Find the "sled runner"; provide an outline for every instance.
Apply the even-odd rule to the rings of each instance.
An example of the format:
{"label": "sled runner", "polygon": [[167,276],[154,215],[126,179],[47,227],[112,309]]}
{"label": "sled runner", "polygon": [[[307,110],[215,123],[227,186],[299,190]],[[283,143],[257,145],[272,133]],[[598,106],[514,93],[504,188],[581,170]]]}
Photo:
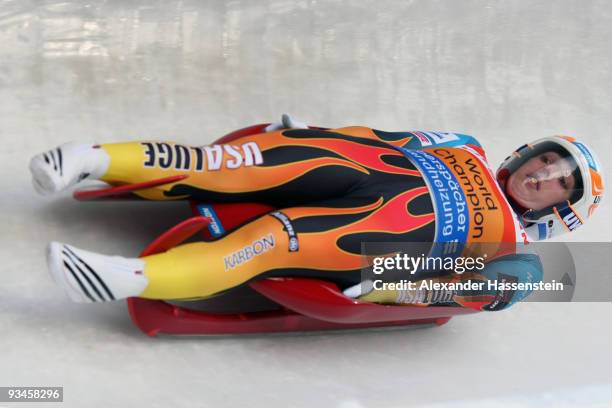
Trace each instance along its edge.
{"label": "sled runner", "polygon": [[[428,307],[405,305],[384,305],[361,301],[345,296],[337,285],[328,281],[317,279],[284,277],[286,278],[266,278],[250,282],[242,287],[203,301],[169,303],[164,301],[135,298],[128,299],[128,307],[131,318],[137,327],[149,336],[154,336],[160,333],[183,335],[209,335],[356,329],[376,327],[394,327],[445,324],[454,315],[474,313],[472,309],[457,307]],[[217,203],[200,203],[195,201],[190,203],[195,216],[184,221],[170,229],[150,244],[140,255],[145,256],[165,251],[198,234],[201,239],[208,240],[249,220],[273,210],[270,206],[254,203],[223,204]],[[188,176],[174,176],[143,183],[93,190],[76,191],[74,195],[79,200],[135,198],[132,192],[182,180]],[[263,132],[267,124],[260,124],[236,131],[219,139],[216,143],[226,143],[243,136]]]}

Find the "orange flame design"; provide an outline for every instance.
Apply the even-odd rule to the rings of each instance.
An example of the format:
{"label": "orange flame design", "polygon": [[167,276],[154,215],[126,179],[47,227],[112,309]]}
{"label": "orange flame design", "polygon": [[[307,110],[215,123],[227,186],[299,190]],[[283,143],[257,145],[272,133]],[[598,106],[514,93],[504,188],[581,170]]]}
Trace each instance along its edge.
{"label": "orange flame design", "polygon": [[[378,171],[394,174],[404,174],[408,175],[419,176],[418,170],[406,169],[386,164],[381,158],[383,155],[398,156],[402,157],[405,155],[391,147],[379,147],[362,144],[347,140],[328,138],[319,138],[313,137],[302,140],[298,138],[287,137],[282,134],[283,130],[278,132],[267,134],[265,138],[258,138],[251,136],[240,139],[240,143],[251,141],[257,142],[262,151],[275,147],[286,145],[312,147],[316,147],[330,151],[340,155],[353,162]],[[368,129],[371,134],[361,136],[364,138],[381,141],[394,146],[402,146],[410,140],[410,137],[395,141],[384,141],[379,138]],[[349,136],[355,136],[355,133],[347,133],[355,128],[341,129],[338,133],[344,134],[343,129]]]}
{"label": "orange flame design", "polygon": [[[375,232],[400,235],[420,228],[435,221],[435,215],[431,213],[420,215],[411,214],[408,210],[408,204],[417,197],[428,193],[427,187],[418,187],[403,193],[395,197],[364,218],[351,224],[322,232],[299,234],[301,251],[290,254],[292,267],[300,267],[332,271],[339,270],[357,269],[363,267],[365,258],[359,254],[350,253],[339,248],[337,243],[340,238],[353,234]],[[290,208],[283,211],[291,218],[295,219],[312,215],[312,208]],[[273,265],[272,268],[280,268],[285,267],[288,260],[286,257],[276,258],[277,265]],[[337,209],[330,209],[330,213],[336,213]],[[373,204],[379,205],[380,200]],[[367,207],[360,207],[361,211]]]}

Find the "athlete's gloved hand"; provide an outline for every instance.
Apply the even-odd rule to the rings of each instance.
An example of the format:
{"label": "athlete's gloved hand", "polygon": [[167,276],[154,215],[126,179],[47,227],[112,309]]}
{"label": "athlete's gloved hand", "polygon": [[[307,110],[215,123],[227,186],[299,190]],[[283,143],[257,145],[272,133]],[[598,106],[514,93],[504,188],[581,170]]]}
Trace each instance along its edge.
{"label": "athlete's gloved hand", "polygon": [[427,291],[413,289],[397,290],[384,289],[374,290],[374,283],[370,280],[366,280],[358,284],[348,288],[343,291],[343,294],[348,297],[365,301],[384,304],[403,304],[424,305],[432,302],[426,298]]}
{"label": "athlete's gloved hand", "polygon": [[[374,290],[374,284],[372,280],[365,280],[360,283],[344,290],[343,294],[348,297],[365,301],[376,303],[391,304],[402,303],[404,302],[398,302],[398,296],[403,292],[392,290]],[[416,299],[416,293],[411,293],[417,291],[403,291],[408,294],[408,303],[413,303],[410,301]]]}
{"label": "athlete's gloved hand", "polygon": [[265,128],[265,131],[268,132],[283,129],[308,129],[308,126],[304,123],[291,118],[287,113],[283,114],[282,113],[281,122],[272,123]]}
{"label": "athlete's gloved hand", "polygon": [[369,293],[373,291],[373,282],[370,280],[365,280],[360,283],[350,287],[344,290],[343,293],[345,296],[356,299]]}

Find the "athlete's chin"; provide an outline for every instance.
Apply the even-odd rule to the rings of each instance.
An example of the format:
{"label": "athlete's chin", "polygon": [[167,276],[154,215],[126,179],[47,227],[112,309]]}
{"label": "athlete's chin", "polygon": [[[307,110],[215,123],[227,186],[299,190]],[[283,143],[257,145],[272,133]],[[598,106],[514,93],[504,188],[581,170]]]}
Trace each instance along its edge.
{"label": "athlete's chin", "polygon": [[522,207],[526,209],[532,208],[532,202],[526,198],[515,188],[515,184],[510,182],[510,179],[506,187],[506,194],[517,204]]}
{"label": "athlete's chin", "polygon": [[516,203],[522,206],[523,206],[523,204],[520,199],[520,198],[515,195],[512,190],[513,189],[508,188],[506,191],[507,196],[513,200]]}

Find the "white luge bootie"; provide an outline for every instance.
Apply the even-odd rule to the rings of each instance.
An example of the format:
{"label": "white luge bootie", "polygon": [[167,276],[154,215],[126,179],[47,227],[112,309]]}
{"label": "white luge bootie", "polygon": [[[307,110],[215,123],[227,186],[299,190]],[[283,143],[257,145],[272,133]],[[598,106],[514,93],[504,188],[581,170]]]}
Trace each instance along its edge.
{"label": "white luge bootie", "polygon": [[36,155],[31,159],[29,167],[32,176],[32,180],[35,190],[42,195],[49,195],[63,190],[76,184],[85,178],[98,179],[105,174],[109,166],[110,158],[104,150],[92,144],[86,144],[74,142],[69,142],[46,152]]}
{"label": "white luge bootie", "polygon": [[51,242],[47,249],[47,262],[50,273],[55,282],[64,289],[73,301],[81,303],[104,302],[140,295],[148,285],[148,280],[144,274],[145,262],[138,258],[127,258],[116,256],[107,256],[83,250],[57,242]]}

